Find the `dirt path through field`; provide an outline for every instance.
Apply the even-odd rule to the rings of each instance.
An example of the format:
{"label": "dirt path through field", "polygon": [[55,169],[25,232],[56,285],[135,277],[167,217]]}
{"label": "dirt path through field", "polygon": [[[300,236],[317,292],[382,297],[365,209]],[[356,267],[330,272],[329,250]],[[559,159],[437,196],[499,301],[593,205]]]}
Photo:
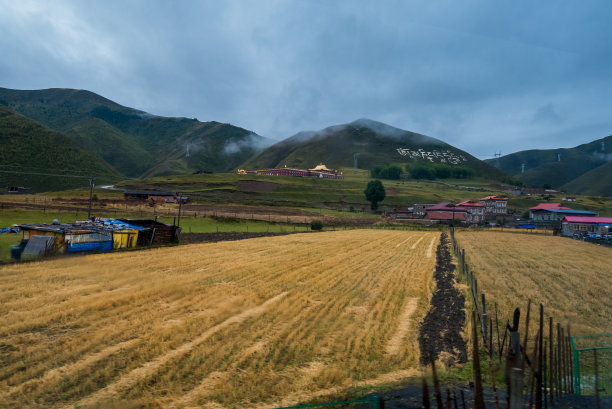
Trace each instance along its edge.
{"label": "dirt path through field", "polygon": [[418,304],[418,298],[410,298],[407,303],[402,314],[399,325],[394,335],[388,343],[386,350],[388,354],[396,354],[399,352],[404,340],[404,339],[411,327],[412,321],[412,316],[414,313]]}
{"label": "dirt path through field", "polygon": [[112,384],[88,396],[76,403],[66,406],[65,409],[72,408],[76,406],[93,406],[98,402],[108,400],[114,397],[119,393],[133,385],[138,381],[147,377],[153,374],[161,367],[168,362],[183,356],[190,352],[194,347],[202,343],[219,331],[233,324],[241,323],[247,319],[257,316],[263,313],[267,307],[285,297],[289,293],[283,292],[259,305],[227,319],[221,323],[209,329],[192,341],[184,344],[177,348],[149,362],[125,375]]}

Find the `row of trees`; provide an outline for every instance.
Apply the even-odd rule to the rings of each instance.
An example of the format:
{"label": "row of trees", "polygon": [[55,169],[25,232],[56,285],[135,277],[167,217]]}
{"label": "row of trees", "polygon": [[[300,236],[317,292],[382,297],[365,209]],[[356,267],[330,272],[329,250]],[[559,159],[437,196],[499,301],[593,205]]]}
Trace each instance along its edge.
{"label": "row of trees", "polygon": [[[460,179],[468,179],[474,177],[474,172],[471,168],[464,166],[453,166],[445,164],[425,163],[406,164],[405,171],[414,179],[445,179],[449,178]],[[404,172],[402,168],[396,165],[388,164],[390,165],[376,166],[371,169],[371,177],[376,178],[394,180],[399,180]]]}

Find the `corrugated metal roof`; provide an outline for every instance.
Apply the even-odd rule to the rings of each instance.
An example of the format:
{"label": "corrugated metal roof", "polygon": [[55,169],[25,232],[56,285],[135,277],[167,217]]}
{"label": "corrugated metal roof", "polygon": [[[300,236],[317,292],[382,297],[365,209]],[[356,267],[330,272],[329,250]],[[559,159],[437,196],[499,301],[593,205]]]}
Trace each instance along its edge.
{"label": "corrugated metal roof", "polygon": [[612,217],[598,217],[576,216],[566,216],[563,220],[563,222],[572,223],[579,223],[608,224],[612,224]]}

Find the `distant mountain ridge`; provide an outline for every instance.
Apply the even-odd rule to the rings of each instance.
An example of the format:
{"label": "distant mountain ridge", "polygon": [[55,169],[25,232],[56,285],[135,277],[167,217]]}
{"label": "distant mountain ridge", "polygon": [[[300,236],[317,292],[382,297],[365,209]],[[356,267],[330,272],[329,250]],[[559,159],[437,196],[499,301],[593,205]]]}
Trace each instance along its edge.
{"label": "distant mountain ridge", "polygon": [[407,131],[379,122],[367,119],[360,119],[347,124],[336,125],[317,131],[301,132],[269,147],[243,163],[241,167],[246,169],[267,168],[281,166],[312,167],[323,161],[328,168],[352,167],[356,156],[359,168],[370,169],[374,166],[393,163],[402,164],[417,162],[442,163],[465,166],[474,170],[476,174],[497,179],[505,176],[502,172],[474,157],[466,152],[435,138]]}
{"label": "distant mountain ridge", "polygon": [[50,89],[25,91],[0,88],[0,104],[47,127],[66,135],[78,146],[92,153],[116,169],[120,175],[130,178],[205,171],[221,172],[233,170],[236,166],[269,144],[269,140],[243,128],[216,122],[201,122],[194,119],[155,116],[139,110],[122,106],[90,91],[69,89]]}
{"label": "distant mountain ridge", "polygon": [[[588,143],[579,145],[573,148],[565,148],[541,150],[530,150],[522,151],[503,156],[497,159],[487,159],[486,162],[532,186],[540,187],[546,185],[573,193],[612,196],[612,173],[608,173],[612,159],[612,135]],[[521,172],[523,163],[525,167],[524,173]]]}

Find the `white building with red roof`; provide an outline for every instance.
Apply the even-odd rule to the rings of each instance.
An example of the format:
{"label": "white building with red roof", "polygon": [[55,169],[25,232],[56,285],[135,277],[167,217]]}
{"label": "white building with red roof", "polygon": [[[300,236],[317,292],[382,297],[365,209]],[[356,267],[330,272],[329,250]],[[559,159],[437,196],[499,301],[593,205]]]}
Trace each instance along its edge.
{"label": "white building with red roof", "polygon": [[508,214],[508,206],[507,208],[508,199],[507,197],[501,196],[490,195],[480,199],[479,198],[479,202],[485,206],[485,217],[491,217],[493,218],[497,215],[504,215]]}
{"label": "white building with red roof", "polygon": [[485,221],[485,210],[486,206],[482,203],[468,200],[460,203],[455,206],[459,209],[464,209],[468,212],[470,221],[474,223],[479,223]]}

